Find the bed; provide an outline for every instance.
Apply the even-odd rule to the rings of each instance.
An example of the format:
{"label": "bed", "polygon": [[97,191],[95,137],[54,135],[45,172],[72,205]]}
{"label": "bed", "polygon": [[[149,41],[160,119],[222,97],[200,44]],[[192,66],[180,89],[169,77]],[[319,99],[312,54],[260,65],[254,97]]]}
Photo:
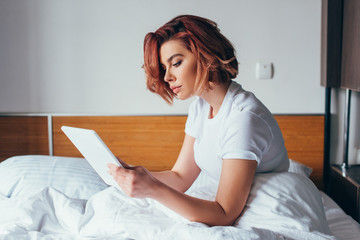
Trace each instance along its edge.
{"label": "bed", "polygon": [[[143,165],[153,172],[169,169],[175,161],[183,139],[186,116],[66,116],[47,115],[43,116],[4,116],[0,118],[0,170],[0,239],[243,239],[360,239],[360,225],[342,211],[330,197],[324,193],[323,172],[324,117],[320,115],[279,115],[275,116],[283,133],[291,162],[289,172],[278,174],[269,173],[256,175],[245,209],[233,226],[210,227],[202,223],[190,222],[151,199],[133,199],[126,196],[117,188],[107,186],[99,177],[73,146],[59,128],[63,125],[95,129],[115,155],[134,165]],[[216,184],[203,173],[186,193],[205,199],[213,199],[216,192]]]}

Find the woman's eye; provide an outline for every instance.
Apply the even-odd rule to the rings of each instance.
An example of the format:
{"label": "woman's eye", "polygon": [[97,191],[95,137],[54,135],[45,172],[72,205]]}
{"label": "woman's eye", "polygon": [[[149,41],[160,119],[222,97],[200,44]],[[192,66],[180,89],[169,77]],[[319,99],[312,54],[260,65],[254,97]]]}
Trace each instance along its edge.
{"label": "woman's eye", "polygon": [[179,61],[175,63],[174,62],[173,66],[176,67],[180,65],[182,61]]}

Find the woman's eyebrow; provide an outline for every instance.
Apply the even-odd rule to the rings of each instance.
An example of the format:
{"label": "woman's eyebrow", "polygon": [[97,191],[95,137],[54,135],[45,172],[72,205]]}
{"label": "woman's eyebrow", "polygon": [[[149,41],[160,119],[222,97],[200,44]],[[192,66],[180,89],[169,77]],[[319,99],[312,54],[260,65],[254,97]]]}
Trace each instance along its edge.
{"label": "woman's eyebrow", "polygon": [[178,53],[176,54],[175,54],[168,58],[167,62],[170,63],[171,62],[173,58],[180,56],[185,56],[183,55]]}

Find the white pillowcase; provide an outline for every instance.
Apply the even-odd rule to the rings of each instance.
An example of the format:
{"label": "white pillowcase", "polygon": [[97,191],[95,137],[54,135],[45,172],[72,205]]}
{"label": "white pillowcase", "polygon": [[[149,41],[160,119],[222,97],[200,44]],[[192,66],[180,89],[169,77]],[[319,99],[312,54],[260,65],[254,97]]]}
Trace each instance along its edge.
{"label": "white pillowcase", "polygon": [[288,172],[291,172],[299,174],[303,176],[309,177],[310,176],[312,172],[312,168],[309,167],[303,164],[291,159],[289,159],[290,163],[289,167]]}
{"label": "white pillowcase", "polygon": [[94,194],[108,187],[85,159],[81,158],[59,157],[35,155],[28,155],[24,156],[20,156],[12,157],[0,163],[0,195],[4,195],[8,197],[14,197],[31,195],[46,187],[51,187],[56,189],[73,198],[87,199]]}
{"label": "white pillowcase", "polygon": [[[307,177],[297,174],[286,172],[274,173],[256,174],[244,211],[234,226],[241,227],[248,227],[263,228],[280,232],[289,233],[289,229],[301,240],[301,235],[309,232],[330,234],[320,193],[312,181]],[[288,235],[286,237],[292,238],[292,236]]]}

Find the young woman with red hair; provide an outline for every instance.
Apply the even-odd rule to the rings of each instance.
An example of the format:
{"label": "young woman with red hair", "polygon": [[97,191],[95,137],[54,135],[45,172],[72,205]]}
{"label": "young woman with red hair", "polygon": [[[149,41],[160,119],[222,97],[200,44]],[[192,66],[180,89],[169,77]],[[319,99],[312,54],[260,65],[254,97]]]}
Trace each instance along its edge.
{"label": "young woman with red hair", "polygon": [[[182,100],[197,96],[190,107],[185,129],[185,138],[176,163],[170,171],[158,172],[149,172],[143,166],[131,167],[122,161],[126,168],[109,165],[110,173],[128,196],[139,198],[152,198],[156,200],[189,220],[200,222],[210,225],[232,225],[242,212],[246,203],[255,173],[260,172],[280,172],[288,170],[289,162],[281,131],[271,113],[252,93],[244,90],[234,79],[238,72],[238,64],[233,46],[226,37],[221,34],[215,22],[198,16],[184,15],[173,19],[153,33],[147,33],[144,42],[144,69],[146,74],[147,86],[149,90],[160,95],[170,105],[175,97]],[[188,196],[184,193],[193,183],[202,170],[219,184],[214,202]]]}

